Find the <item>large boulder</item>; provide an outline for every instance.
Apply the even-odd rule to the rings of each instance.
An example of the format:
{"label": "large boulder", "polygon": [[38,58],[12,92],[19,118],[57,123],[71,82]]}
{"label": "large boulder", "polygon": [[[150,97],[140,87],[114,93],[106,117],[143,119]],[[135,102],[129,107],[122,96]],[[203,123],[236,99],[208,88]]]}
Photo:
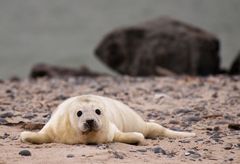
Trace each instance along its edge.
{"label": "large boulder", "polygon": [[157,19],[133,26],[116,29],[105,36],[95,50],[95,53],[98,58],[111,68],[121,74],[126,74],[136,76],[161,75],[176,74],[204,75],[215,74],[219,72],[220,59],[219,56],[219,40],[215,35],[193,26],[168,17],[161,17]]}
{"label": "large boulder", "polygon": [[230,73],[231,74],[240,74],[240,51],[239,53],[235,59],[231,66]]}

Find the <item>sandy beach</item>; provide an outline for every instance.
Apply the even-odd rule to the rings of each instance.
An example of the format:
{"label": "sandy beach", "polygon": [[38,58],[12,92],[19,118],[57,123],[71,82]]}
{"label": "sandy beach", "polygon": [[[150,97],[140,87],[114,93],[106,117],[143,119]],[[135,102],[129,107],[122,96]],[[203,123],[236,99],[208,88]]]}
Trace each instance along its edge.
{"label": "sandy beach", "polygon": [[[0,164],[11,163],[89,163],[200,163],[223,164],[240,163],[240,76],[231,77],[227,76],[205,77],[207,78],[182,76],[180,77],[152,77],[144,78],[99,76],[101,77],[89,78],[85,77],[61,79],[54,78],[50,79],[44,78],[36,80],[25,79],[23,80],[5,80],[0,82]],[[138,146],[119,143],[113,143],[98,145],[67,145],[55,143],[38,145],[29,144],[20,142],[19,135],[21,131],[26,130],[38,131],[48,120],[52,112],[56,109],[57,105],[69,97],[84,94],[93,94],[105,96],[120,100],[131,107],[147,121],[154,121],[166,127],[181,131],[190,131],[194,132],[198,135],[193,138],[183,138],[179,139],[159,138],[153,140],[147,139],[145,146]]]}

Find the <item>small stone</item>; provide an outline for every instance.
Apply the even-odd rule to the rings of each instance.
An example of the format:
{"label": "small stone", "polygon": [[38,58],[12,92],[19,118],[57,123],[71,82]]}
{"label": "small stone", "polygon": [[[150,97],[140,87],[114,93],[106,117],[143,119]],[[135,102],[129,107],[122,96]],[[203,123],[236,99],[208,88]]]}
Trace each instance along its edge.
{"label": "small stone", "polygon": [[9,136],[11,135],[7,133],[4,133],[3,136],[0,136],[0,139],[5,139]]}
{"label": "small stone", "polygon": [[215,124],[217,125],[221,125],[228,124],[230,122],[223,120],[219,120],[221,121],[216,121]]}
{"label": "small stone", "polygon": [[55,100],[65,100],[70,97],[68,96],[63,95],[59,95],[55,97]]}
{"label": "small stone", "polygon": [[150,118],[155,118],[159,116],[158,113],[154,112],[152,112],[148,114],[147,117]]}
{"label": "small stone", "polygon": [[202,157],[201,156],[198,152],[192,150],[188,150],[190,151],[185,152],[185,156],[188,156],[195,159],[198,158]]}
{"label": "small stone", "polygon": [[234,146],[240,149],[240,143],[239,143]]}
{"label": "small stone", "polygon": [[176,120],[171,120],[170,119],[169,124],[179,124],[180,122]]}
{"label": "small stone", "polygon": [[229,143],[225,145],[224,148],[225,150],[229,150],[232,149],[233,145],[230,143]]}
{"label": "small stone", "polygon": [[186,121],[191,122],[197,122],[201,120],[201,118],[197,116],[190,116],[192,117],[188,117],[184,120]]}
{"label": "small stone", "polygon": [[232,123],[233,124],[229,124],[228,127],[229,129],[234,130],[240,130],[240,124],[236,124]]}
{"label": "small stone", "polygon": [[1,114],[0,113],[0,117],[3,118],[9,117],[9,118],[14,116],[15,115],[11,112],[5,112]]}
{"label": "small stone", "polygon": [[216,92],[212,94],[213,99],[214,98],[218,98],[218,93]]}
{"label": "small stone", "polygon": [[21,150],[19,153],[20,155],[25,156],[31,156],[31,152],[28,150]]}
{"label": "small stone", "polygon": [[124,154],[116,151],[112,152],[114,156],[114,158],[120,159],[124,159]]}
{"label": "small stone", "polygon": [[97,145],[97,149],[98,148],[102,150],[110,148],[109,147],[109,145],[105,144],[99,144],[101,145]]}
{"label": "small stone", "polygon": [[0,118],[0,125],[3,125],[7,123],[6,119],[1,117]]}
{"label": "small stone", "polygon": [[139,149],[135,151],[142,152],[147,152],[147,150],[145,149]]}
{"label": "small stone", "polygon": [[220,142],[218,141],[222,138],[220,134],[221,133],[216,132],[214,133],[209,137],[212,139],[216,142]]}
{"label": "small stone", "polygon": [[219,131],[221,129],[217,126],[212,129],[215,131]]}
{"label": "small stone", "polygon": [[23,118],[30,119],[34,118],[36,115],[37,114],[31,113],[26,113],[28,114],[24,114],[23,117]]}
{"label": "small stone", "polygon": [[73,154],[69,154],[68,153],[67,158],[73,158],[75,156]]}
{"label": "small stone", "polygon": [[156,147],[152,149],[154,153],[159,154],[160,153],[164,155],[166,155],[166,151],[160,147]]}
{"label": "small stone", "polygon": [[178,114],[184,114],[192,112],[192,110],[188,109],[178,109],[173,113]]}
{"label": "small stone", "polygon": [[183,143],[190,143],[190,141],[188,140],[181,140],[178,142]]}
{"label": "small stone", "polygon": [[186,153],[185,151],[185,156],[189,156],[191,153],[187,151]]}

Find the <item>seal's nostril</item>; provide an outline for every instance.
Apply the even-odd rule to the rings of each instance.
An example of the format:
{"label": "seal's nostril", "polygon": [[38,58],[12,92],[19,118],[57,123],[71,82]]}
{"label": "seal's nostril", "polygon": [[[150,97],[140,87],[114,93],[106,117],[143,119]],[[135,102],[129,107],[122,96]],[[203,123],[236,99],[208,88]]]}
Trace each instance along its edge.
{"label": "seal's nostril", "polygon": [[86,120],[86,123],[89,125],[93,125],[94,121],[93,119],[88,119],[90,120]]}

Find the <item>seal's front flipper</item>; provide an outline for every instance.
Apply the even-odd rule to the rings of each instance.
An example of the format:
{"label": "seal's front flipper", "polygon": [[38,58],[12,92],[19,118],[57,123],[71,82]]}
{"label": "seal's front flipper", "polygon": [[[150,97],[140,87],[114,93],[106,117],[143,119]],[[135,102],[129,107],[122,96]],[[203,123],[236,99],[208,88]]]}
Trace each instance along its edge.
{"label": "seal's front flipper", "polygon": [[144,137],[142,133],[134,132],[128,132],[124,133],[119,131],[120,132],[116,132],[113,139],[114,142],[120,142],[130,144],[136,144],[134,145],[143,144],[144,142]]}
{"label": "seal's front flipper", "polygon": [[45,133],[35,132],[22,132],[20,135],[20,140],[23,142],[28,142],[36,144],[48,143],[52,141],[51,140]]}

